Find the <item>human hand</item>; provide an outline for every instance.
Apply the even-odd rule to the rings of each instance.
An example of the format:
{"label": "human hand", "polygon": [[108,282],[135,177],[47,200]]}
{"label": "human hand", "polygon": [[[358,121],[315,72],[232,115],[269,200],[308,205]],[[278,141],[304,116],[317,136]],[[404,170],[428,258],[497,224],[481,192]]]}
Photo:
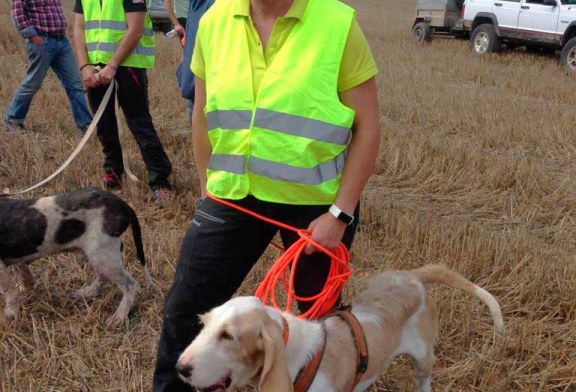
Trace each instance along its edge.
{"label": "human hand", "polygon": [[110,84],[113,80],[117,71],[116,67],[109,64],[108,63],[101,71],[97,73],[95,77],[98,82],[102,85],[106,85]]}
{"label": "human hand", "polygon": [[33,44],[38,46],[42,45],[46,42],[45,38],[39,35],[36,35],[30,39]]}
{"label": "human hand", "polygon": [[95,77],[96,75],[96,71],[93,66],[89,65],[85,65],[81,70],[82,78],[83,83],[86,88],[92,88],[97,87],[99,83],[97,81]]}
{"label": "human hand", "polygon": [[[335,251],[338,247],[342,239],[347,226],[347,224],[336,218],[328,212],[311,222],[308,228],[312,233],[310,238],[330,251]],[[305,249],[305,253],[309,255],[318,250],[310,242]]]}
{"label": "human hand", "polygon": [[174,30],[175,30],[177,35],[181,38],[185,36],[185,29],[180,23],[176,23],[174,26]]}

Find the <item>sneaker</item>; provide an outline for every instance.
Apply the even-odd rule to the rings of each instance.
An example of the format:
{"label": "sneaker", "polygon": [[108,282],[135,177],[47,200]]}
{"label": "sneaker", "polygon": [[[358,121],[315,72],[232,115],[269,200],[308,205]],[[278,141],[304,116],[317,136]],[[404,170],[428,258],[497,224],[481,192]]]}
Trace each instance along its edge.
{"label": "sneaker", "polygon": [[168,187],[162,187],[153,191],[152,197],[153,203],[159,206],[163,206],[165,205],[172,199],[173,195],[173,191]]}
{"label": "sneaker", "polygon": [[26,130],[25,125],[24,127],[23,123],[17,121],[17,120],[10,117],[5,117],[4,121],[4,125],[7,131],[10,132],[22,132]]}
{"label": "sneaker", "polygon": [[115,173],[111,171],[105,171],[101,176],[101,178],[106,189],[111,190],[116,190],[122,188],[122,175],[118,175]]}

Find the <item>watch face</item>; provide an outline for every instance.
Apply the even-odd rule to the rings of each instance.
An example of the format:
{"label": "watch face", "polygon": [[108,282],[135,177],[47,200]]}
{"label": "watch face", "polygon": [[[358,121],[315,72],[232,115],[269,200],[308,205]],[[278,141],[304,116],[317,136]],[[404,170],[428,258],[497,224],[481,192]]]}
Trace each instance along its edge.
{"label": "watch face", "polygon": [[353,216],[349,215],[343,211],[338,208],[337,206],[333,205],[332,205],[329,210],[329,211],[334,217],[343,222],[349,225],[353,222],[354,218]]}
{"label": "watch face", "polygon": [[352,223],[353,219],[354,219],[353,216],[351,216],[341,211],[338,217],[339,219],[348,224]]}

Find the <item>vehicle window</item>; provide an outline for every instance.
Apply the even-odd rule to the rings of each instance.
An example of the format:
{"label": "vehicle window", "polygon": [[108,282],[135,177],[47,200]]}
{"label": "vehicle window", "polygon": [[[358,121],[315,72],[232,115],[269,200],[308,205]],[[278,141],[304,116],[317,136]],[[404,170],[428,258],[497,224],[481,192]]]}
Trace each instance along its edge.
{"label": "vehicle window", "polygon": [[527,0],[526,3],[531,4],[543,4],[544,0]]}
{"label": "vehicle window", "polygon": [[561,3],[564,4],[576,4],[576,0],[561,0]]}
{"label": "vehicle window", "polygon": [[497,1],[512,2],[519,3],[521,0],[499,0]]}

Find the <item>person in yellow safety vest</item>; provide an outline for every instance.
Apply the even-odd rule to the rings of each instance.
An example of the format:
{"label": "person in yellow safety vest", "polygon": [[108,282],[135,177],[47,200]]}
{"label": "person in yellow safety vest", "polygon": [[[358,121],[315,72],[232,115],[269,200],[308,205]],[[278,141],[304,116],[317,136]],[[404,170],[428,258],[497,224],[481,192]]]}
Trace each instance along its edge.
{"label": "person in yellow safety vest", "polygon": [[172,188],[168,178],[172,171],[172,166],[154,127],[149,109],[147,70],[155,65],[156,47],[152,24],[148,14],[145,0],[119,0],[115,1],[87,0],[76,0],[75,9],[74,41],[76,53],[91,108],[95,112],[100,105],[110,83],[115,80],[117,84],[116,98],[110,100],[97,127],[97,134],[105,154],[103,181],[106,188],[117,189],[121,187],[124,170],[121,146],[117,128],[114,99],[118,99],[118,103],[122,108],[129,128],[136,139],[148,171],[148,184],[153,192],[152,197],[155,204],[164,204],[171,198]]}
{"label": "person in yellow safety vest", "polygon": [[[311,229],[314,240],[328,249],[335,249],[341,240],[350,247],[357,226],[360,195],[375,165],[381,137],[375,77],[378,71],[365,37],[356,20],[354,9],[336,0],[217,0],[201,21],[191,66],[196,78],[196,91],[193,118],[193,147],[203,196],[183,241],[174,281],[165,303],[163,327],[159,343],[153,386],[155,392],[192,390],[178,378],[178,373],[194,381],[194,369],[175,369],[178,357],[200,330],[199,315],[224,302],[232,296],[278,231],[277,227],[249,216],[206,197],[208,193],[292,226]],[[329,258],[309,246],[298,264],[295,287],[297,297],[311,297],[323,289],[330,266]],[[217,388],[224,381],[219,380],[197,380],[196,386],[201,389]],[[295,233],[279,230],[284,246],[288,247],[298,239]],[[314,303],[301,301],[298,305],[301,311],[306,311]],[[226,386],[235,385],[233,375],[226,382]]]}

